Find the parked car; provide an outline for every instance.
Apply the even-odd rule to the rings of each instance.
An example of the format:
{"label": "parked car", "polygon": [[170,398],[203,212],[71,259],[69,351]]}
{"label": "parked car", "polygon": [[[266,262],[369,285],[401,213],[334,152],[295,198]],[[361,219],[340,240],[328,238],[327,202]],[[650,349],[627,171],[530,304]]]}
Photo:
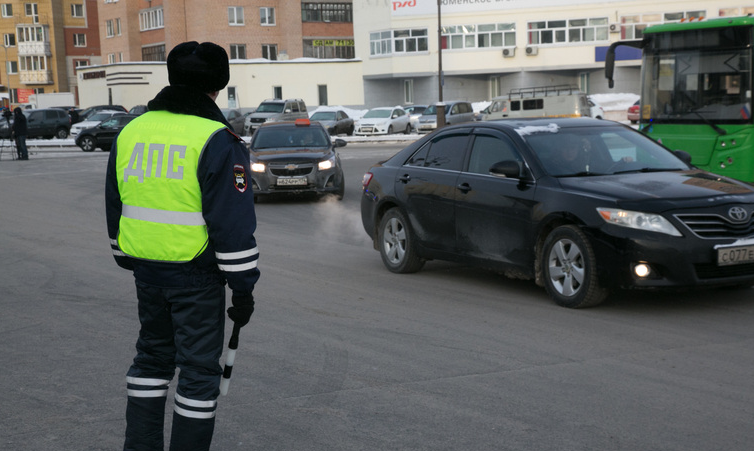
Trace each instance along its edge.
{"label": "parked car", "polygon": [[544,118],[478,122],[447,127],[420,139],[387,160],[372,167],[363,177],[362,222],[388,270],[399,274],[419,271],[427,260],[439,259],[494,268],[515,277],[535,279],[560,306],[579,308],[600,304],[614,288],[641,288],[749,286],[754,283],[754,186],[693,168],[687,152],[673,152],[627,125],[588,118]]}
{"label": "parked car", "polygon": [[371,109],[356,121],[354,135],[369,135],[386,134],[403,133],[407,134],[411,132],[410,120],[404,109],[399,106],[393,107],[379,107]]}
{"label": "parked car", "polygon": [[[469,101],[451,101],[449,102],[444,102],[445,106],[445,125],[451,125],[466,122],[475,121],[475,114]],[[425,109],[419,119],[419,126],[417,130],[420,133],[429,133],[437,129],[437,103]]]}
{"label": "parked car", "polygon": [[135,106],[128,110],[128,114],[136,115],[140,115],[143,114],[148,111],[148,106],[146,105],[135,105]]}
{"label": "parked car", "polygon": [[331,194],[342,200],[344,192],[344,177],[339,155],[335,148],[346,146],[344,139],[337,139],[333,142],[322,124],[306,119],[298,119],[294,122],[269,122],[262,125],[254,134],[250,144],[252,186],[257,200],[272,194],[290,194],[313,193],[319,195]]}
{"label": "parked car", "polygon": [[96,112],[102,110],[113,110],[120,111],[124,113],[128,113],[127,109],[121,105],[98,105],[89,107],[79,112],[80,121],[85,121],[90,116]]}
{"label": "parked car", "polygon": [[634,104],[629,107],[627,111],[627,118],[632,124],[636,124],[640,118],[640,100],[637,100]]}
{"label": "parked car", "polygon": [[[42,109],[27,109],[22,111],[27,119],[28,138],[43,138],[50,139],[54,137],[60,139],[64,139],[68,136],[71,126],[70,121],[70,117],[66,111],[56,108],[46,108]],[[0,138],[5,139],[9,139],[11,135],[11,127],[13,123],[13,119],[0,121]]]}
{"label": "parked car", "polygon": [[277,99],[269,99],[260,103],[254,112],[245,117],[244,132],[247,135],[252,135],[264,122],[287,121],[294,121],[297,119],[307,119],[309,118],[305,102],[301,99],[289,99],[285,100]]}
{"label": "parked car", "polygon": [[75,142],[83,151],[88,152],[94,151],[96,148],[100,148],[104,151],[110,151],[115,138],[122,129],[135,118],[139,116],[135,114],[117,114],[93,127],[82,130],[76,138]]}
{"label": "parked car", "polygon": [[416,105],[404,106],[404,109],[409,116],[412,130],[414,131],[418,130],[419,126],[419,118],[427,107],[427,105],[418,105],[414,104]]}
{"label": "parked car", "polygon": [[244,135],[244,128],[245,118],[243,114],[239,109],[231,108],[221,108],[221,112],[222,112],[225,118],[229,123],[236,134],[240,135]]}
{"label": "parked car", "polygon": [[108,119],[115,115],[124,114],[128,114],[121,111],[105,110],[101,110],[91,115],[85,120],[72,125],[70,130],[70,134],[74,139],[82,130],[87,129],[94,127],[99,124],[103,121]]}
{"label": "parked car", "polygon": [[597,119],[604,119],[605,115],[604,109],[590,98],[588,96],[587,101],[590,108],[590,117]]}
{"label": "parked car", "polygon": [[341,134],[352,135],[355,127],[354,120],[347,115],[347,113],[341,110],[323,110],[317,111],[310,117],[310,121],[316,121],[322,124],[326,129],[330,135],[337,135]]}

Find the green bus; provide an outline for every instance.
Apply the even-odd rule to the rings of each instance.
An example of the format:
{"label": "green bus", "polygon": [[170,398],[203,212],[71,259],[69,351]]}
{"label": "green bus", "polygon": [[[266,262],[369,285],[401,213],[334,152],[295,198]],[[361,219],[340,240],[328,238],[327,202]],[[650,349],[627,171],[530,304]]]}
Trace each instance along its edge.
{"label": "green bus", "polygon": [[730,17],[658,25],[645,28],[642,40],[615,42],[607,49],[605,71],[610,89],[614,84],[613,79],[616,47],[623,45],[641,49],[642,57],[639,129],[672,150],[684,150],[690,154],[694,165],[711,172],[748,182],[754,182],[754,123],[752,119],[753,61],[752,56],[754,17]]}

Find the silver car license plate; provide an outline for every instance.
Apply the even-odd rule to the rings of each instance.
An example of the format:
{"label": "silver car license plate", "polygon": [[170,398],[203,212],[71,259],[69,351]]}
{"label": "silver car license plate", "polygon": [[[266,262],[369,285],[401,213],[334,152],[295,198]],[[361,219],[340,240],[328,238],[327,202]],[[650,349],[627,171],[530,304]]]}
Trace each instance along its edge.
{"label": "silver car license plate", "polygon": [[718,266],[723,266],[750,263],[754,262],[754,245],[749,245],[745,246],[718,247],[717,251],[717,262]]}
{"label": "silver car license plate", "polygon": [[307,185],[307,179],[304,177],[279,177],[276,182],[278,186],[294,186]]}

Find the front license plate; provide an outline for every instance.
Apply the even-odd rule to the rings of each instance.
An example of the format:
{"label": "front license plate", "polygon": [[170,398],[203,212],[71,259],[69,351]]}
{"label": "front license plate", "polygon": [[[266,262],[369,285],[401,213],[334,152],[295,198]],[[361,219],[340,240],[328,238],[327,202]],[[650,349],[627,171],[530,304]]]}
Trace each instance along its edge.
{"label": "front license plate", "polygon": [[724,247],[717,249],[717,262],[718,266],[723,266],[750,263],[754,262],[754,245],[747,246]]}
{"label": "front license plate", "polygon": [[294,186],[307,185],[307,179],[299,177],[300,178],[285,177],[287,178],[277,178],[277,186]]}

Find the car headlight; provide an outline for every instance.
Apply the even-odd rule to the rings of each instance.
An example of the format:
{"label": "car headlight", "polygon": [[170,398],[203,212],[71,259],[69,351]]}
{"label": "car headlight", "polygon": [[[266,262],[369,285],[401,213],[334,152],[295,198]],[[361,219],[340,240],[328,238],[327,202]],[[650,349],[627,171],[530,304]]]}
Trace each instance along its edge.
{"label": "car headlight", "polygon": [[265,165],[262,163],[253,163],[252,162],[251,167],[252,172],[263,173],[265,172]]}
{"label": "car headlight", "polygon": [[327,159],[329,160],[321,161],[318,163],[318,167],[320,171],[328,170],[334,167],[334,163],[333,159]]}
{"label": "car headlight", "polygon": [[673,236],[683,236],[669,221],[660,215],[612,208],[597,208],[598,213],[606,222],[620,226],[636,229],[661,233]]}

